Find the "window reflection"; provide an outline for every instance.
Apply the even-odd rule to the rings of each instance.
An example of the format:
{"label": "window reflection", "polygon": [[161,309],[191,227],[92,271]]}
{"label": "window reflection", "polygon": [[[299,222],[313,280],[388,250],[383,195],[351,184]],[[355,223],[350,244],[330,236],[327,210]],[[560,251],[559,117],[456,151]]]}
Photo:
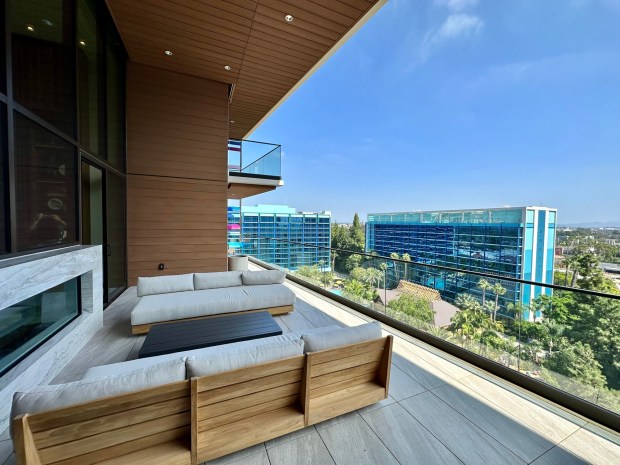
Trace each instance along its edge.
{"label": "window reflection", "polygon": [[15,154],[17,218],[17,247],[18,251],[76,242],[76,161],[75,148],[63,140],[18,113],[15,113]]}

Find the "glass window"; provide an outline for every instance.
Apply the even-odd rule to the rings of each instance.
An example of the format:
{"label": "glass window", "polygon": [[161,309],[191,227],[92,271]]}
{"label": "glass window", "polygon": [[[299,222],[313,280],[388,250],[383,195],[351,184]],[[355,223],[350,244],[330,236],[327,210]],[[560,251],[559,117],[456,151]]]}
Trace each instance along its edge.
{"label": "glass window", "polygon": [[124,93],[125,83],[125,55],[122,42],[110,19],[108,26],[106,53],[106,100],[107,122],[107,160],[112,164],[121,170],[125,170],[125,97]]}
{"label": "glass window", "polygon": [[76,122],[75,117],[75,59],[74,2],[70,0],[12,0],[10,5],[12,42],[12,69],[14,100],[70,136],[75,137]]}
{"label": "glass window", "polygon": [[96,8],[93,1],[81,0],[78,3],[78,49],[77,56],[78,64],[79,86],[80,143],[92,153],[100,155],[105,154],[104,126],[105,120],[103,113],[105,107],[104,100],[105,92],[103,74],[104,61],[103,56],[103,43],[97,21]]}
{"label": "glass window", "polygon": [[15,167],[17,218],[17,250],[22,251],[37,248],[77,242],[76,182],[76,152],[73,146],[15,111]]}
{"label": "glass window", "polygon": [[7,241],[9,227],[8,226],[9,217],[6,191],[7,187],[5,170],[6,162],[6,152],[5,148],[6,144],[6,106],[0,102],[0,254],[8,252]]}
{"label": "glass window", "polygon": [[114,296],[120,289],[126,287],[125,264],[126,247],[125,224],[125,207],[126,203],[125,198],[125,179],[108,171],[107,180],[107,252],[108,259],[107,263],[108,287],[109,296]]}
{"label": "glass window", "polygon": [[40,344],[48,337],[56,332],[79,314],[78,293],[77,289],[78,279],[76,278],[9,307],[0,310],[0,374],[4,373],[30,351]]}
{"label": "glass window", "polygon": [[0,37],[3,37],[2,44],[3,44],[0,48],[0,92],[6,95],[6,49],[4,40],[5,36],[5,13],[4,2],[0,8]]}

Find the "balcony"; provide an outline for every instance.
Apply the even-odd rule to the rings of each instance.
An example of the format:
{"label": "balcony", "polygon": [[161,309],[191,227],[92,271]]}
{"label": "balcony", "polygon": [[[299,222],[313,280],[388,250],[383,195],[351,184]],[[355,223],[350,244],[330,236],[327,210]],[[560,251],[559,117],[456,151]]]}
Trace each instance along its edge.
{"label": "balcony", "polygon": [[[482,464],[610,464],[620,462],[620,437],[579,416],[385,324],[384,333],[394,335],[394,349],[389,398],[377,404],[221,458],[210,463],[265,464],[275,465],[297,463],[328,464]],[[130,336],[130,311],[136,303],[136,289],[132,286],[104,312],[104,326],[90,341],[80,355],[68,364],[52,383],[76,381],[89,367],[136,358],[145,336]],[[368,316],[288,279],[286,284],[297,296],[295,312],[275,318],[285,332],[330,325],[355,326],[370,320]],[[6,431],[0,443],[0,463],[7,465],[15,463]],[[252,269],[261,269],[257,264],[251,264]]]}
{"label": "balcony", "polygon": [[228,199],[241,199],[273,190],[284,185],[281,176],[281,145],[247,140],[230,139],[228,143]]}

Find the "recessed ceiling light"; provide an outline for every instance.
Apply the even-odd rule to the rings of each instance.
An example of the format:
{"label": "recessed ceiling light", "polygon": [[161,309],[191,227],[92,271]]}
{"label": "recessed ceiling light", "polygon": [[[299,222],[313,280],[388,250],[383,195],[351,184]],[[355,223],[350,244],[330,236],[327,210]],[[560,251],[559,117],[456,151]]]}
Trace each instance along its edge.
{"label": "recessed ceiling light", "polygon": [[288,14],[287,15],[286,14],[284,18],[287,22],[291,22],[295,19],[294,18],[292,15]]}
{"label": "recessed ceiling light", "polygon": [[86,42],[82,40],[80,40],[79,43],[81,46],[86,46]]}
{"label": "recessed ceiling light", "polygon": [[35,29],[33,25],[29,24],[27,26],[26,24],[26,29],[31,32],[34,32]]}
{"label": "recessed ceiling light", "polygon": [[42,19],[42,23],[47,26],[51,26],[50,27],[54,25],[53,22],[48,19]]}
{"label": "recessed ceiling light", "polygon": [[233,120],[229,120],[231,121],[229,122],[234,124],[236,122]]}
{"label": "recessed ceiling light", "polygon": [[169,50],[166,50],[164,51],[165,55],[170,56],[174,55],[173,54],[173,52]]}
{"label": "recessed ceiling light", "polygon": [[227,65],[225,65],[224,68],[225,70],[229,71],[231,70],[231,66]]}

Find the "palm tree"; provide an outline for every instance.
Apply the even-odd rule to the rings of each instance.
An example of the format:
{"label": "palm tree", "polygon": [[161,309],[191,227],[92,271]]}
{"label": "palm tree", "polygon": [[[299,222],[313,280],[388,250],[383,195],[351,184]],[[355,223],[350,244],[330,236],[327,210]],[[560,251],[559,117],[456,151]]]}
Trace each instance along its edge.
{"label": "palm tree", "polygon": [[460,294],[455,298],[455,303],[458,308],[464,311],[482,312],[481,304],[470,294]]}
{"label": "palm tree", "polygon": [[548,332],[549,339],[548,343],[549,349],[549,354],[551,355],[554,345],[554,340],[557,340],[563,334],[565,329],[564,325],[562,325],[552,320],[544,320],[542,324],[545,326]]}
{"label": "palm tree", "polygon": [[393,266],[394,264],[394,270],[395,276],[398,280],[399,278],[399,273],[400,263],[395,260],[397,260],[401,259],[398,253],[393,252],[391,253],[390,254],[390,258],[394,259]]}
{"label": "palm tree", "polygon": [[482,291],[482,303],[483,307],[485,305],[485,301],[486,291],[492,289],[492,284],[488,281],[483,278],[479,280],[477,287],[479,287]]}
{"label": "palm tree", "polygon": [[[412,261],[411,260],[411,258],[409,254],[407,253],[403,253],[402,258],[403,261],[408,262]],[[404,265],[405,276],[405,280],[408,281],[408,264],[406,263]]]}
{"label": "palm tree", "polygon": [[504,288],[499,282],[494,284],[493,285],[491,289],[495,295],[495,302],[492,319],[495,321],[498,308],[499,308],[499,297],[500,295],[504,295],[506,292],[506,288]]}

